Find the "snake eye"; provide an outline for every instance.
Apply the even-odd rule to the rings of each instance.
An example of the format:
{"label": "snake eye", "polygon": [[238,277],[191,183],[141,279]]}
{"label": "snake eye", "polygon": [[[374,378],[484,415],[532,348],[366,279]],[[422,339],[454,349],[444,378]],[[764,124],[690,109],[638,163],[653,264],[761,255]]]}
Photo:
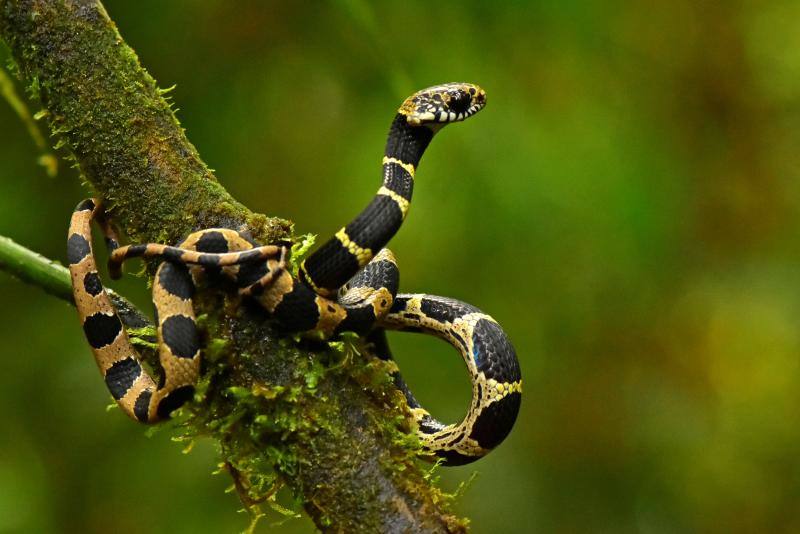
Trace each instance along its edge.
{"label": "snake eye", "polygon": [[471,103],[471,97],[467,92],[460,90],[454,91],[449,94],[450,98],[448,105],[451,112],[458,113],[463,113],[467,111]]}

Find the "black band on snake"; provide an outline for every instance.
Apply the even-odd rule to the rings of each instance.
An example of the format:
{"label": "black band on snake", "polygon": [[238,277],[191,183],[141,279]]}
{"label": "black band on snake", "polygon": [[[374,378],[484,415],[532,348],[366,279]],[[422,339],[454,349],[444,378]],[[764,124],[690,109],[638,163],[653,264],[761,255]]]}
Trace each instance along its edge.
{"label": "black band on snake", "polygon": [[[98,201],[90,199],[79,204],[72,216],[68,240],[68,258],[75,300],[83,328],[110,393],[126,413],[138,421],[150,423],[162,420],[191,397],[199,373],[200,345],[191,302],[196,282],[210,269],[233,280],[244,297],[255,299],[288,332],[316,332],[327,338],[348,330],[366,336],[370,353],[385,360],[391,358],[385,335],[387,329],[427,333],[444,339],[460,352],[472,381],[472,400],[466,417],[458,424],[449,425],[439,422],[420,406],[398,373],[393,379],[403,392],[418,424],[418,435],[425,450],[441,458],[445,465],[463,465],[483,456],[507,437],[516,419],[521,401],[521,375],[515,351],[498,323],[473,306],[453,299],[423,294],[398,294],[399,272],[393,255],[385,246],[399,228],[409,209],[416,169],[432,137],[445,125],[466,119],[485,107],[485,92],[476,85],[452,82],[422,90],[405,100],[391,124],[383,162],[383,183],[369,206],[304,261],[295,280],[286,266],[287,247],[257,244],[242,233],[229,229],[206,229],[192,233],[178,245],[148,244],[121,246],[106,221]],[[134,257],[163,259],[156,272],[153,287],[162,378],[156,382],[145,370],[99,279],[92,249],[90,223],[94,219],[100,223],[111,251],[109,266],[112,277],[120,277],[122,262]]]}

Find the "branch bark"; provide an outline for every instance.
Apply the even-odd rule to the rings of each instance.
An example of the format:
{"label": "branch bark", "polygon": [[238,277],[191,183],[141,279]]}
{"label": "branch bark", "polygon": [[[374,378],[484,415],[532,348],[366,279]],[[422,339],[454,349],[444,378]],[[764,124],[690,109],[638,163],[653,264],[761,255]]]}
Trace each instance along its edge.
{"label": "branch bark", "polygon": [[[191,436],[211,435],[220,442],[224,457],[245,500],[271,495],[277,484],[287,484],[303,501],[305,509],[321,530],[337,532],[464,532],[466,522],[447,512],[448,498],[430,482],[414,457],[418,447],[407,426],[408,416],[402,396],[393,389],[384,364],[361,358],[358,338],[331,343],[290,340],[277,334],[261,311],[241,304],[236,297],[217,290],[201,292],[196,304],[207,333],[203,381],[183,428]],[[153,79],[140,65],[135,53],[125,44],[99,0],[0,0],[0,37],[9,45],[20,76],[46,109],[49,126],[99,196],[111,204],[113,221],[135,242],[175,242],[193,230],[210,227],[226,227],[248,232],[265,244],[292,237],[290,222],[253,213],[226,193],[191,145]]]}

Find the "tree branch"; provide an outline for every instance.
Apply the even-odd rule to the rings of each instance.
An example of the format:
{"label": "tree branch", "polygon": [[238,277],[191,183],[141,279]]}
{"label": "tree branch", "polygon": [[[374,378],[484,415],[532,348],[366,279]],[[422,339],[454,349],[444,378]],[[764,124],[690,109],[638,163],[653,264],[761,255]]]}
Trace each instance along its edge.
{"label": "tree branch", "polygon": [[[185,435],[211,435],[220,442],[224,458],[247,502],[273,494],[276,484],[286,484],[303,499],[304,507],[320,529],[338,532],[463,532],[465,522],[447,513],[447,499],[428,479],[414,458],[418,445],[407,427],[407,407],[387,376],[385,364],[360,357],[358,339],[327,343],[296,342],[278,336],[261,310],[242,305],[236,297],[217,290],[201,292],[195,304],[207,333],[203,378],[194,403],[186,409]],[[222,188],[188,140],[154,80],[142,69],[134,52],[125,44],[100,3],[95,0],[0,0],[0,37],[9,45],[20,75],[45,108],[50,128],[78,165],[83,176],[112,207],[112,219],[134,241],[175,242],[193,230],[209,227],[226,227],[246,231],[266,244],[290,237],[291,226],[287,221],[252,213]]]}

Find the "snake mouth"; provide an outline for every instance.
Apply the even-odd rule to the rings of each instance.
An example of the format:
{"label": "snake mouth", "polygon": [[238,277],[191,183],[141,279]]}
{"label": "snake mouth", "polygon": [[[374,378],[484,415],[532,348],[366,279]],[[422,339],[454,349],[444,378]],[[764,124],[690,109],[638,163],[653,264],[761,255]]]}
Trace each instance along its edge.
{"label": "snake mouth", "polygon": [[473,104],[463,111],[459,112],[444,110],[417,112],[411,114],[407,116],[407,121],[410,125],[417,126],[427,123],[445,123],[459,122],[464,120],[475,114],[482,109],[484,105]]}

